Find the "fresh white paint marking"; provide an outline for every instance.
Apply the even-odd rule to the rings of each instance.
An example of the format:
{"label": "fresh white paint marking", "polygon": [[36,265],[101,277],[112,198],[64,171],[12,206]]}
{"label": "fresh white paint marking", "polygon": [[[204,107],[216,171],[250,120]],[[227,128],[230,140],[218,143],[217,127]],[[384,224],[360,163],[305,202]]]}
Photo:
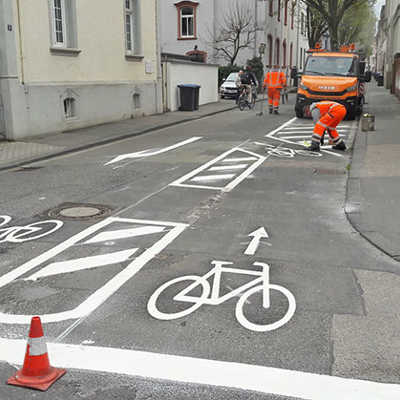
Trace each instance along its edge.
{"label": "fresh white paint marking", "polygon": [[227,165],[211,167],[209,170],[210,171],[219,171],[228,170],[243,169],[249,166],[247,165],[249,164],[238,164],[236,165]]}
{"label": "fresh white paint marking", "polygon": [[244,253],[246,255],[254,255],[257,249],[262,238],[269,238],[269,236],[267,232],[263,226],[259,228],[248,235],[249,237],[253,237],[249,244]]}
{"label": "fresh white paint marking", "polygon": [[132,249],[126,250],[94,256],[81,258],[60,262],[56,262],[51,264],[25,279],[26,280],[35,280],[39,278],[46,277],[54,275],[63,274],[89,269],[101,267],[126,261],[139,249],[137,247]]}
{"label": "fresh white paint marking", "polygon": [[[243,180],[249,176],[254,170],[266,160],[266,157],[260,155],[250,151],[243,149],[239,147],[235,147],[222,154],[199,167],[175,181],[170,184],[170,186],[174,186],[195,188],[221,190],[227,192],[231,191],[235,187]],[[204,176],[196,176],[203,172],[208,172],[216,164],[220,162],[222,163],[226,159],[233,160],[229,156],[234,153],[238,153],[239,152],[244,153],[257,160],[251,164],[239,176],[232,175],[232,178],[236,176],[236,178],[224,186],[202,186],[195,184],[196,181],[211,181],[211,175]],[[214,175],[217,176],[214,180],[227,179],[222,177],[225,175]],[[193,183],[185,183],[188,181]],[[249,142],[247,141],[243,143]]]}
{"label": "fresh white paint marking", "polygon": [[273,136],[276,132],[278,132],[284,128],[289,125],[293,122],[297,120],[297,118],[295,117],[293,118],[282,125],[269,133],[266,135],[265,136],[269,137]]}
{"label": "fresh white paint marking", "polygon": [[[296,135],[298,136],[281,136],[282,138],[287,139],[310,139],[310,135],[304,136]],[[340,137],[344,137],[344,135],[341,135],[339,134]]]}
{"label": "fresh white paint marking", "polygon": [[236,175],[234,174],[224,174],[220,175],[211,175],[199,176],[191,179],[191,181],[196,182],[213,181],[220,180],[224,180],[233,178]]}
{"label": "fresh white paint marking", "polygon": [[[56,343],[47,343],[48,351],[51,356],[51,364],[56,367],[127,375],[155,379],[224,387],[309,400],[398,400],[400,396],[400,385],[379,383],[368,381],[337,377],[249,364],[213,360],[191,357],[179,356],[140,351],[94,346],[77,345]],[[21,364],[26,350],[26,340],[0,339],[0,360],[12,364]]]}
{"label": "fresh white paint marking", "polygon": [[[56,313],[42,315],[37,311],[36,315],[40,315],[43,323],[64,321],[70,319],[78,319],[87,316],[102,304],[123,285],[136,274],[153,258],[159,253],[187,228],[188,224],[160,221],[141,220],[124,218],[109,217],[75,235],[63,242],[17,268],[5,274],[0,277],[0,288],[16,280],[33,269],[41,266],[46,267],[45,263],[74,245],[85,245],[84,240],[100,230],[111,224],[124,224],[137,226],[141,224],[148,225],[163,226],[171,229],[164,236],[147,249],[131,262],[121,271],[114,276],[104,285],[98,289],[79,305],[74,309]],[[0,323],[17,324],[29,324],[33,315],[19,315],[0,312]]]}
{"label": "fresh white paint marking", "polygon": [[201,137],[193,137],[191,138],[183,141],[171,146],[162,149],[154,150],[149,149],[133,153],[128,154],[120,155],[116,157],[110,161],[104,164],[105,166],[108,165],[116,163],[126,159],[133,159],[138,158],[147,157],[160,154],[177,148],[185,145],[199,140],[203,138]]}
{"label": "fresh white paint marking", "polygon": [[236,162],[254,161],[255,161],[259,158],[253,157],[238,157],[236,158],[227,158],[222,160],[223,163]]}
{"label": "fresh white paint marking", "polygon": [[165,227],[161,226],[144,226],[146,227],[133,228],[102,232],[85,242],[87,244],[91,244],[108,241],[112,241],[120,239],[125,239],[134,237],[139,236],[147,235],[164,231]]}

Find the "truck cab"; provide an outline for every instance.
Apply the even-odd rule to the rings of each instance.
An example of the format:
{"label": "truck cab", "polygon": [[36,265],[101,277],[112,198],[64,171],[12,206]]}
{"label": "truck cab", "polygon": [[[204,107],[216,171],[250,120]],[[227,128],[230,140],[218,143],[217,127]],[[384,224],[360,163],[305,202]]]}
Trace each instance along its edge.
{"label": "truck cab", "polygon": [[302,118],[309,115],[309,106],[314,102],[318,102],[324,100],[331,100],[345,105],[347,112],[347,119],[353,119],[362,113],[365,89],[365,82],[371,81],[370,73],[364,74],[365,66],[365,62],[361,61],[359,54],[347,51],[330,52],[318,49],[308,51],[308,56],[303,71],[300,76],[295,107],[295,112],[297,117]]}

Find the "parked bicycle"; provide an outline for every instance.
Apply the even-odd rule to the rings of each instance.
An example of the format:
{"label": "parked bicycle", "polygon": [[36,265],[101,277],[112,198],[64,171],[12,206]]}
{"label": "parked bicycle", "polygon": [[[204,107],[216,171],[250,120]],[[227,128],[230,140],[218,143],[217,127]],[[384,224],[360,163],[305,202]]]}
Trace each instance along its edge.
{"label": "parked bicycle", "polygon": [[[269,264],[254,261],[253,266],[261,266],[261,271],[257,271],[226,267],[223,265],[229,265],[234,263],[225,261],[214,261],[210,264],[215,265],[209,272],[202,276],[192,275],[184,276],[173,279],[163,284],[153,293],[148,302],[147,308],[149,313],[156,319],[165,320],[171,320],[187,316],[205,304],[212,305],[219,305],[236,296],[240,295],[236,305],[236,317],[238,321],[244,328],[259,332],[271,331],[277,329],[285,324],[293,317],[296,307],[296,302],[292,293],[287,289],[281,286],[270,283],[269,274]],[[244,312],[244,305],[253,294],[261,292],[262,296],[262,307],[266,310],[271,307],[271,291],[275,291],[279,292],[286,297],[288,305],[284,316],[274,322],[264,324],[257,322],[251,322]],[[161,311],[157,303],[165,304],[163,297],[169,288],[187,280],[187,286],[173,297],[174,301],[192,304],[182,311],[170,312]],[[220,283],[222,273],[227,273],[254,276],[255,278],[223,295],[220,292]],[[198,297],[194,293],[196,288],[200,288],[201,293]],[[212,277],[212,288],[208,279]],[[251,301],[252,307],[256,304]]]}
{"label": "parked bicycle", "polygon": [[[12,243],[20,243],[37,239],[49,235],[57,230],[63,226],[63,222],[58,220],[46,220],[37,222],[24,226],[10,226],[0,229],[0,243],[3,243],[7,242]],[[10,216],[4,215],[0,215],[0,227],[7,225],[12,219]]]}

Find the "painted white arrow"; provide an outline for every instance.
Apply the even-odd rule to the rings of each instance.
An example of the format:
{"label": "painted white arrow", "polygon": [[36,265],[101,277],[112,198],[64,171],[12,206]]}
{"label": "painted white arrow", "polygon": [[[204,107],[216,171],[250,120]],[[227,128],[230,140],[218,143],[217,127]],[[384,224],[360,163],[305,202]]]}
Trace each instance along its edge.
{"label": "painted white arrow", "polygon": [[269,238],[269,236],[267,232],[264,227],[261,227],[256,230],[248,235],[248,236],[253,237],[253,238],[250,242],[244,253],[246,255],[254,255],[259,245],[261,239],[264,238]]}
{"label": "painted white arrow", "polygon": [[193,137],[191,138],[181,142],[177,143],[174,145],[161,149],[151,149],[145,150],[138,152],[120,155],[116,157],[110,161],[103,165],[109,165],[115,163],[116,163],[125,159],[131,159],[138,158],[147,157],[160,154],[166,152],[193,142],[202,139],[202,137]]}

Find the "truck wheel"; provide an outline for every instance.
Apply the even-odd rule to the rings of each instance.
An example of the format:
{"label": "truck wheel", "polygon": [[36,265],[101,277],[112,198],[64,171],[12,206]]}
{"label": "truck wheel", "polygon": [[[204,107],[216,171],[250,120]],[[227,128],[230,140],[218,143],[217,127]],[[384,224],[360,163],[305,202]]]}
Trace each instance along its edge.
{"label": "truck wheel", "polygon": [[346,118],[348,120],[353,120],[355,119],[357,114],[357,110],[356,107],[350,107],[349,109],[348,107]]}

